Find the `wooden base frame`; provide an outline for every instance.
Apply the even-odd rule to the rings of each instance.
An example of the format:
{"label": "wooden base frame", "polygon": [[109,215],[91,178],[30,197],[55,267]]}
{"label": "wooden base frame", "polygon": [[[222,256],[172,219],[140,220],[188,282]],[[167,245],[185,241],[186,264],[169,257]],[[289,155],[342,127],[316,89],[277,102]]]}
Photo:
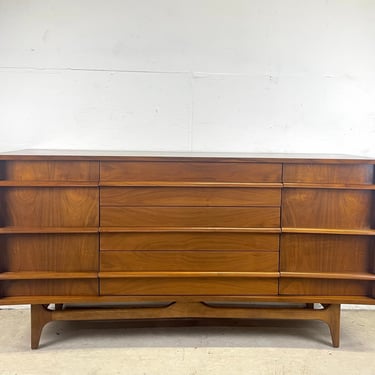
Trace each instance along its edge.
{"label": "wooden base frame", "polygon": [[241,319],[255,319],[262,320],[266,319],[295,320],[319,320],[324,322],[328,325],[331,335],[333,347],[339,347],[340,333],[340,304],[323,304],[322,308],[316,309],[312,303],[307,304],[303,307],[292,308],[282,307],[246,307],[234,306],[205,302],[173,302],[155,305],[138,307],[136,306],[127,307],[99,308],[74,307],[64,306],[61,304],[55,305],[55,310],[50,310],[47,305],[35,304],[31,305],[31,349],[38,349],[43,328],[48,322],[60,320],[69,321],[115,320],[156,319],[180,319],[178,318],[201,319],[234,318]]}

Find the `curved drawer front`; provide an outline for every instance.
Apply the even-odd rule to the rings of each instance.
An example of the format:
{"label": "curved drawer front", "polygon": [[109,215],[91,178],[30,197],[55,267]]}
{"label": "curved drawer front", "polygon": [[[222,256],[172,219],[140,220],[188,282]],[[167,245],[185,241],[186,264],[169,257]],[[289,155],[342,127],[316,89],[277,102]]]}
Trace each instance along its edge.
{"label": "curved drawer front", "polygon": [[226,188],[218,187],[214,188],[208,187],[101,187],[100,200],[101,206],[280,206],[281,196],[281,188],[252,188],[230,187]]}
{"label": "curved drawer front", "polygon": [[144,250],[148,251],[161,250],[192,250],[196,251],[217,250],[243,250],[266,251],[279,251],[279,234],[257,233],[210,232],[151,232],[144,231],[140,232],[110,233],[100,233],[100,250]]}
{"label": "curved drawer front", "polygon": [[278,252],[225,251],[205,251],[203,252],[195,251],[105,251],[101,252],[100,263],[100,269],[104,272],[119,272],[123,271],[130,272],[154,272],[167,271],[176,272],[180,271],[185,272],[198,272],[202,271],[209,272],[278,272]]}
{"label": "curved drawer front", "polygon": [[277,278],[257,278],[235,277],[141,277],[121,278],[101,278],[100,285],[100,289],[101,295],[197,295],[277,295],[278,291],[278,282]]}
{"label": "curved drawer front", "polygon": [[251,163],[243,162],[239,163],[217,162],[175,162],[171,161],[159,162],[140,162],[128,161],[126,162],[101,162],[100,173],[101,182],[112,181],[184,181],[207,182],[240,182],[244,183],[248,182],[252,183],[265,182],[281,182],[282,164],[260,163]]}

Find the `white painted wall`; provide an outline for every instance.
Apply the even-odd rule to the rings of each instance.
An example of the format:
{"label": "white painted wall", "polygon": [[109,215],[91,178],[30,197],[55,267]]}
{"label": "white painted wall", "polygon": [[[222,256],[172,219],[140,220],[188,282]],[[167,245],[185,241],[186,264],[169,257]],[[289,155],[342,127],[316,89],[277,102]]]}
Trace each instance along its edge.
{"label": "white painted wall", "polygon": [[205,151],[306,152],[347,153],[375,156],[375,0],[73,0],[0,0],[0,151],[24,148],[58,148]]}

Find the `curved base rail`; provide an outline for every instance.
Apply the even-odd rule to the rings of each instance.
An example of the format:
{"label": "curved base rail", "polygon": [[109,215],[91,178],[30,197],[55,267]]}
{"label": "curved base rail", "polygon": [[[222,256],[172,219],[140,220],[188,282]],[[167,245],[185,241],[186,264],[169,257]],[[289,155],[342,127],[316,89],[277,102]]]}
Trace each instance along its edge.
{"label": "curved base rail", "polygon": [[308,304],[304,307],[293,308],[275,307],[260,308],[256,307],[239,307],[227,305],[220,305],[207,302],[201,302],[171,302],[166,304],[153,306],[141,307],[132,306],[123,308],[76,308],[66,307],[60,304],[55,306],[55,310],[49,310],[47,305],[43,305],[37,304],[31,305],[31,349],[38,349],[43,328],[48,322],[61,320],[68,321],[114,320],[157,319],[177,319],[181,318],[198,319],[236,318],[241,319],[255,319],[262,320],[266,319],[285,320],[319,320],[324,322],[328,325],[331,335],[333,347],[339,347],[340,333],[340,304],[328,304],[322,305],[323,309],[315,309],[313,304]]}

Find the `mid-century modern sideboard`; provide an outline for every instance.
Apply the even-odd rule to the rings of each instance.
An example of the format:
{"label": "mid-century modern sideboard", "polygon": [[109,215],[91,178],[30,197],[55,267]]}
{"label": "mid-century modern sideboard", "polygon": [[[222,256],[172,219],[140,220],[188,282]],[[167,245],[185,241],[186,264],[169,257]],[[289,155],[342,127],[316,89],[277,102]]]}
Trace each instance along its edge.
{"label": "mid-century modern sideboard", "polygon": [[[140,153],[28,150],[19,152],[0,154],[0,305],[31,304],[31,347],[37,349],[43,325],[54,320],[159,319],[195,318],[200,319],[232,318],[241,319],[315,319],[325,321],[330,329],[334,346],[339,346],[340,304],[375,304],[375,160],[345,156],[293,155]],[[88,302],[90,307],[77,305]]]}

